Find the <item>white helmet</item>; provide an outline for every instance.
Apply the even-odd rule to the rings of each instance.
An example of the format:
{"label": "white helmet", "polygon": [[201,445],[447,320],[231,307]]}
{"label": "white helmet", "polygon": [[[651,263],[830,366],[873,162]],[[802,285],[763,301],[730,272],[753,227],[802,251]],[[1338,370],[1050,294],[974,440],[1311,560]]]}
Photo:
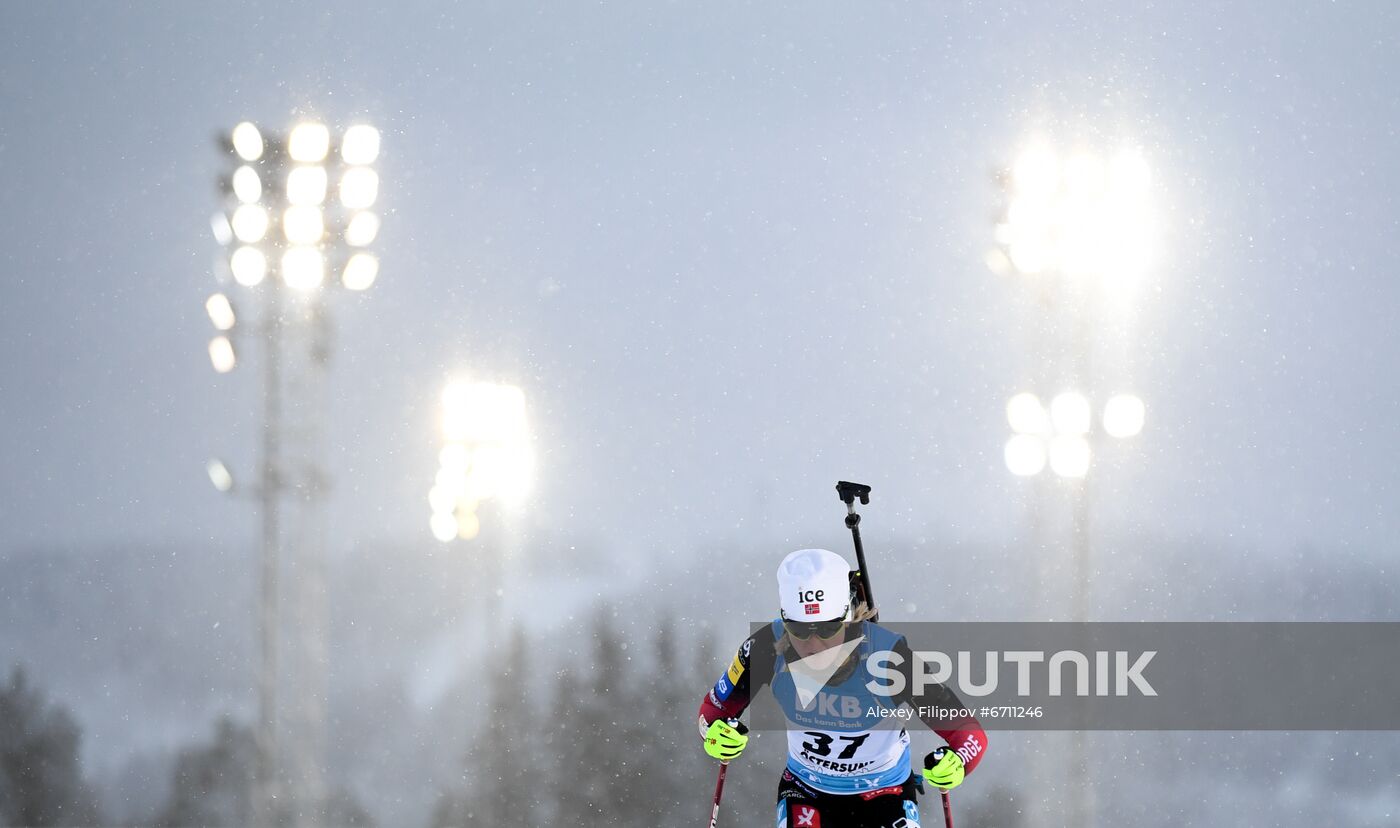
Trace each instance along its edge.
{"label": "white helmet", "polygon": [[790,621],[805,622],[848,619],[851,608],[850,566],[844,558],[833,552],[821,549],[804,549],[790,553],[781,563],[777,571],[782,617]]}

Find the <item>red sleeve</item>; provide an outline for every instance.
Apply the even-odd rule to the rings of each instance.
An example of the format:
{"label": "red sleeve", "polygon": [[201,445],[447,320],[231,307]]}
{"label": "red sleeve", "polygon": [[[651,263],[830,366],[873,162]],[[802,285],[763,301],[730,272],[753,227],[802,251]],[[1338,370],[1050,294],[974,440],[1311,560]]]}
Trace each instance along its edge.
{"label": "red sleeve", "polygon": [[698,724],[701,735],[705,735],[710,724],[717,719],[730,719],[739,717],[749,704],[754,687],[750,672],[754,658],[772,649],[770,643],[765,651],[761,634],[745,641],[723,673],[702,699],[700,707]]}
{"label": "red sleeve", "polygon": [[946,741],[950,749],[954,750],[963,761],[966,773],[971,773],[980,761],[987,747],[988,742],[986,734],[977,719],[971,717],[957,723],[957,729],[935,729],[935,733]]}
{"label": "red sleeve", "polygon": [[727,701],[717,701],[713,689],[702,698],[699,710],[699,726],[702,736],[706,733],[710,724],[717,719],[730,719],[739,717],[748,705],[748,698],[737,693],[732,694]]}

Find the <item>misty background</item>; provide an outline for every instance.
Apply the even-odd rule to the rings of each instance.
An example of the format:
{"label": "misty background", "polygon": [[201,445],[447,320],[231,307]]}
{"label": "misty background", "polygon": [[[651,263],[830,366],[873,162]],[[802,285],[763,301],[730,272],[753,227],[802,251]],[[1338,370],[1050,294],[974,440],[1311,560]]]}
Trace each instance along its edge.
{"label": "misty background", "polygon": [[[344,820],[403,826],[470,821],[509,797],[489,780],[525,775],[533,825],[576,807],[616,824],[704,819],[714,780],[694,733],[694,709],[754,620],[772,615],[775,563],[801,545],[850,551],[833,482],[858,479],[876,488],[862,526],[884,614],[891,619],[1024,620],[1063,616],[1061,498],[1036,525],[1037,489],[1004,469],[1005,400],[1032,380],[1034,308],[1021,281],[984,266],[1003,197],[996,178],[1031,137],[1098,150],[1138,147],[1151,168],[1157,253],[1099,373],[1106,390],[1133,389],[1148,405],[1144,433],[1093,458],[1094,618],[1102,620],[1393,620],[1397,418],[1397,143],[1400,9],[1391,4],[1123,8],[1112,4],[367,4],[68,4],[0,6],[0,689],[19,707],[30,690],[71,717],[72,748],[87,822],[178,822],[202,748],[224,744],[217,768],[241,768],[239,733],[255,716],[257,515],[208,486],[203,464],[217,454],[244,478],[255,468],[260,424],[256,353],[228,376],[209,370],[204,300],[217,286],[209,216],[220,207],[218,134],[244,118],[274,127],[313,115],[335,125],[366,118],[382,129],[380,279],[366,294],[337,296],[328,414],[332,781],[344,793]],[[1400,804],[1399,744],[1391,734],[1096,734],[1092,766],[1103,824],[1392,824]],[[520,516],[485,515],[479,540],[440,545],[427,531],[442,384],[460,376],[521,386],[538,460],[534,491]],[[957,795],[960,825],[1054,825],[1066,781],[1037,778],[1031,766],[1059,749],[1039,734],[993,733],[988,758]],[[767,824],[783,748],[761,737],[731,770],[724,812],[738,824]],[[490,726],[524,710],[537,741],[508,752]],[[503,675],[529,675],[531,704],[490,692]],[[599,666],[626,642],[624,664]]]}

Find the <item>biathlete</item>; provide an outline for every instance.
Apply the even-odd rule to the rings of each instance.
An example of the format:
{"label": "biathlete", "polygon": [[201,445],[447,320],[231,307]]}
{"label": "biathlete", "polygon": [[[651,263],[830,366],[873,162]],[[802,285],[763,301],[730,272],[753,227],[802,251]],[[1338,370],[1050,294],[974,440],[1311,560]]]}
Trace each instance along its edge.
{"label": "biathlete", "polygon": [[[781,616],[742,643],[730,666],[701,701],[698,724],[707,754],[725,762],[739,757],[748,742],[747,729],[737,720],[766,683],[787,720],[788,759],[778,787],[776,817],[777,828],[920,828],[917,779],[912,772],[909,734],[889,712],[905,706],[948,744],[926,755],[922,777],[927,784],[945,791],[959,786],[985,755],[988,739],[978,720],[966,711],[954,692],[942,684],[926,687],[917,699],[913,696],[912,653],[904,637],[869,620],[874,613],[857,598],[851,567],[842,556],[827,550],[805,549],[788,554],[777,571]],[[871,674],[866,656],[890,652],[898,656],[885,663],[904,677],[902,690],[889,696],[876,691],[892,684]]]}

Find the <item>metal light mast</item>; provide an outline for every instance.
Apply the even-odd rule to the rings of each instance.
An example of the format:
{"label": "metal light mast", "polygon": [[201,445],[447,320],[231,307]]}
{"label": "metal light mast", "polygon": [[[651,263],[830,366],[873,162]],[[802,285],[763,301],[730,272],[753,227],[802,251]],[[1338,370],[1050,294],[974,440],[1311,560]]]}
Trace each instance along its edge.
{"label": "metal light mast", "polygon": [[[1066,487],[1071,498],[1071,620],[1081,623],[1088,621],[1092,574],[1090,467],[1102,436],[1129,438],[1141,431],[1146,411],[1142,400],[1130,394],[1116,394],[1105,402],[1097,428],[1091,398],[1097,382],[1092,358],[1096,339],[1105,328],[1104,297],[1142,273],[1150,260],[1151,232],[1148,167],[1141,155],[1128,149],[1106,159],[1085,152],[1062,157],[1045,144],[1033,144],[1023,152],[1006,175],[1006,210],[996,227],[997,247],[987,260],[996,272],[1014,272],[1035,282],[1040,318],[1032,322],[1045,339],[1035,355],[1034,383],[1055,394],[1047,406],[1031,391],[1013,395],[1005,410],[1013,435],[1005,445],[1005,464],[1015,476],[1036,477],[1048,466]],[[1071,752],[1077,764],[1075,778],[1087,781],[1074,789],[1066,824],[1093,826],[1096,806],[1087,763],[1088,735],[1082,727],[1073,732]],[[1047,494],[1045,485],[1037,483],[1037,500]],[[1040,503],[1036,503],[1037,526],[1044,514]]]}
{"label": "metal light mast", "polygon": [[[322,428],[326,418],[326,372],[332,347],[328,301],[330,272],[347,291],[366,291],[378,277],[378,259],[366,250],[378,234],[380,220],[370,209],[377,199],[379,178],[372,166],[379,154],[380,133],[366,124],[349,126],[335,153],[328,127],[308,120],[295,125],[286,136],[266,135],[250,122],[239,123],[221,142],[229,164],[220,181],[226,208],[214,216],[213,232],[224,249],[219,270],[221,280],[234,282],[259,312],[253,326],[237,326],[232,301],[223,293],[214,294],[205,306],[218,333],[208,348],[214,369],[223,374],[236,368],[239,352],[255,341],[261,344],[263,397],[260,468],[254,492],[260,520],[257,764],[251,801],[256,825],[318,826],[326,822],[326,743],[327,643],[324,501],[329,482],[323,457]],[[221,461],[210,461],[210,478],[221,491],[233,489],[233,478]]]}

